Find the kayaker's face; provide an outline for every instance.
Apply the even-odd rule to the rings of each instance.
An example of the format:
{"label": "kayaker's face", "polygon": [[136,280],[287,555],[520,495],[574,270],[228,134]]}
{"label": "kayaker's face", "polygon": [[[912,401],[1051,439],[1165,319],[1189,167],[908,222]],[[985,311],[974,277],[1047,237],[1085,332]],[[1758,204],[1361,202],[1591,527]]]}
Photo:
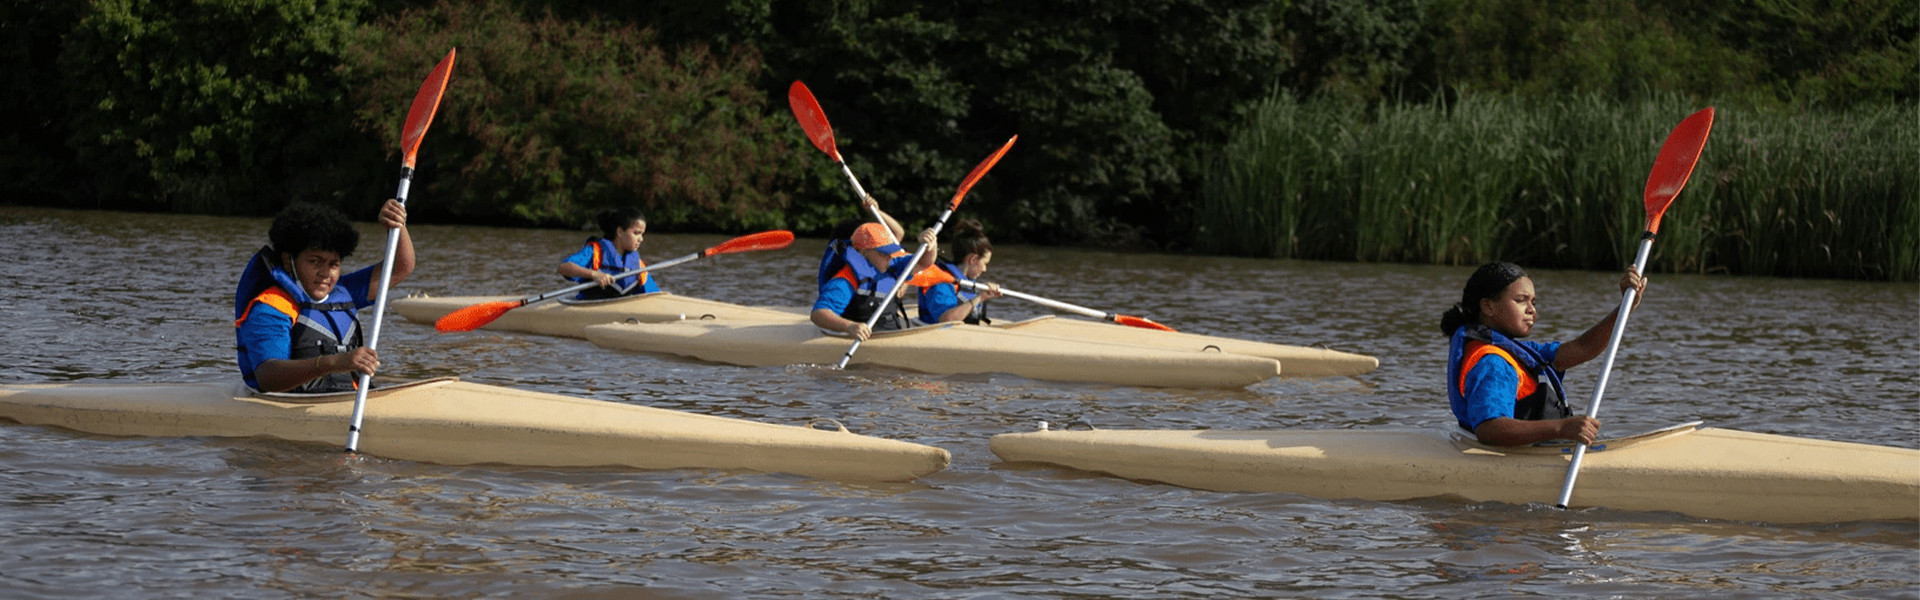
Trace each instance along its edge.
{"label": "kayaker's face", "polygon": [[980,254],[970,255],[963,261],[963,273],[969,279],[976,279],[987,270],[992,257],[992,252],[988,251]]}
{"label": "kayaker's face", "polygon": [[646,228],[646,222],[642,220],[635,220],[628,226],[616,231],[613,241],[616,250],[624,254],[630,252],[636,251],[642,244]]}
{"label": "kayaker's face", "polygon": [[860,254],[864,257],[875,270],[885,272],[891,264],[891,257],[876,250],[872,249],[860,250]]}
{"label": "kayaker's face", "polygon": [[1536,319],[1536,300],[1534,284],[1529,277],[1521,277],[1513,282],[1496,297],[1481,299],[1481,321],[1490,328],[1513,338],[1521,338],[1530,335]]}
{"label": "kayaker's face", "polygon": [[340,259],[338,253],[324,250],[310,249],[302,252],[292,260],[294,273],[309,298],[315,301],[323,300],[331,291],[340,275]]}

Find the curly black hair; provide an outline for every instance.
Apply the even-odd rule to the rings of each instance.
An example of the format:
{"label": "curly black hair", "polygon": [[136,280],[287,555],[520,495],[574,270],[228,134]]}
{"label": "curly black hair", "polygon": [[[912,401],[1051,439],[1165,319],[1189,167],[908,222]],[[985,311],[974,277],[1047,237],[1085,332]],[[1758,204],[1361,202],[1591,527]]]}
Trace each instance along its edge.
{"label": "curly black hair", "polygon": [[289,205],[277,214],[270,228],[269,239],[274,251],[290,256],[297,256],[305,251],[314,249],[336,252],[342,260],[348,257],[357,249],[360,236],[343,214],[333,208],[317,204],[300,202]]}

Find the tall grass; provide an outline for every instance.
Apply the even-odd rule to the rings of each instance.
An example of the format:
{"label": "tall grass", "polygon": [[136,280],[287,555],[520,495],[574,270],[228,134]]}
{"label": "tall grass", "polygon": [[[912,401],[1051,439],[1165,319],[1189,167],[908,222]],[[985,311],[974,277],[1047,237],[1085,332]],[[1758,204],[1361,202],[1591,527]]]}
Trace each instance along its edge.
{"label": "tall grass", "polygon": [[[1540,267],[1614,269],[1626,264],[1645,223],[1642,193],[1654,158],[1671,127],[1699,107],[1673,96],[1623,104],[1588,95],[1532,104],[1507,97],[1470,96],[1448,103],[1387,103],[1366,107],[1279,95],[1254,106],[1246,127],[1228,142],[1203,181],[1197,245],[1204,250],[1241,255],[1464,265],[1499,259]],[[1719,107],[1712,136],[1686,190],[1667,211],[1651,263],[1659,271],[1904,280],[1920,279],[1920,105],[1909,103],[1832,113],[1788,114]]]}

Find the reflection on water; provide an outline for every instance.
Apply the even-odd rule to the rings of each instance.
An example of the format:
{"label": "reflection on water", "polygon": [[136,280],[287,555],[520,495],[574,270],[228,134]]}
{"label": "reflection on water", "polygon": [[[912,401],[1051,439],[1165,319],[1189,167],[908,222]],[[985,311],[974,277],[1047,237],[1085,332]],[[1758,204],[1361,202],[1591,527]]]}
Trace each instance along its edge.
{"label": "reflection on water", "polygon": [[[933,376],[872,368],[844,370],[744,368],[600,349],[580,340],[482,332],[436,336],[430,326],[393,319],[382,329],[383,376],[444,377],[790,425],[831,417],[862,433],[944,447],[955,455],[951,469],[915,483],[858,485],[752,473],[442,466],[343,456],[334,447],[263,440],[117,438],[0,424],[0,501],[7,518],[0,586],[22,596],[123,596],[128,588],[225,595],[539,596],[630,588],[689,597],[860,595],[890,597],[990,594],[1048,596],[1675,596],[1700,594],[1902,596],[1920,584],[1914,524],[1768,525],[1704,521],[1673,514],[1465,503],[1443,498],[1391,503],[1203,492],[997,461],[985,446],[990,435],[1081,419],[1109,428],[1341,428],[1444,424],[1451,419],[1438,389],[1445,344],[1435,325],[1470,268],[1298,262],[1000,247],[989,280],[1063,301],[1150,317],[1185,330],[1376,355],[1382,368],[1363,377],[1270,381],[1242,390],[1186,390],[1040,382],[1004,375]],[[1637,431],[1700,418],[1717,427],[1911,447],[1920,446],[1920,290],[1913,285],[1653,274],[1649,297],[1633,317],[1602,414],[1610,431]],[[265,220],[0,208],[1,381],[209,381],[233,378],[231,290],[240,265],[264,240]],[[553,266],[585,236],[581,232],[416,226],[420,268],[398,293],[527,295],[562,287]],[[670,291],[756,306],[808,304],[818,242],[804,239],[788,250],[719,256],[656,274]],[[1610,310],[1615,273],[1535,272],[1542,299],[1541,339],[1570,338]],[[655,261],[697,251],[723,238],[653,232],[642,251]],[[1570,374],[1574,404],[1586,405],[1597,365]],[[382,233],[365,224],[358,265],[376,260]],[[994,308],[1000,319],[1042,314],[1009,299]]]}

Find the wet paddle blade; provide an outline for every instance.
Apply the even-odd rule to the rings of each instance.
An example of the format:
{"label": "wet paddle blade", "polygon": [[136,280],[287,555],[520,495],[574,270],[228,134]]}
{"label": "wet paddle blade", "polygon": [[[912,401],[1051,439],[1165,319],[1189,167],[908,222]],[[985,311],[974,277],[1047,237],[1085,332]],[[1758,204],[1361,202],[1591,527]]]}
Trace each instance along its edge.
{"label": "wet paddle blade", "polygon": [[756,233],[734,238],[709,248],[702,252],[702,256],[732,253],[787,248],[794,240],[794,236],[790,231],[779,230]]}
{"label": "wet paddle blade", "polygon": [[1112,320],[1117,323],[1133,327],[1171,332],[1176,332],[1174,329],[1145,318],[1116,314],[1112,316]]}
{"label": "wet paddle blade", "polygon": [[796,80],[790,87],[788,95],[790,106],[796,118],[813,144],[837,162],[844,162],[838,152],[835,138],[831,127],[819,104],[804,83]]}
{"label": "wet paddle blade", "polygon": [[492,322],[507,312],[524,305],[526,301],[492,301],[472,305],[455,311],[442,317],[435,322],[435,329],[440,332],[463,332],[475,330]]}
{"label": "wet paddle blade", "polygon": [[1644,194],[1647,219],[1646,232],[1656,233],[1665,211],[1686,184],[1710,133],[1715,108],[1707,107],[1686,118],[1672,130],[1663,145],[1649,176]]}
{"label": "wet paddle blade", "polygon": [[436,66],[423,83],[412,104],[403,131],[402,140],[403,166],[409,169],[413,168],[421,140],[435,116],[455,61],[455,49],[450,49],[446,56]]}
{"label": "wet paddle blade", "polygon": [[963,198],[970,190],[973,185],[986,174],[1011,147],[1019,137],[1016,135],[1011,138],[999,149],[974,168],[963,181],[947,207],[949,211],[957,210]]}

